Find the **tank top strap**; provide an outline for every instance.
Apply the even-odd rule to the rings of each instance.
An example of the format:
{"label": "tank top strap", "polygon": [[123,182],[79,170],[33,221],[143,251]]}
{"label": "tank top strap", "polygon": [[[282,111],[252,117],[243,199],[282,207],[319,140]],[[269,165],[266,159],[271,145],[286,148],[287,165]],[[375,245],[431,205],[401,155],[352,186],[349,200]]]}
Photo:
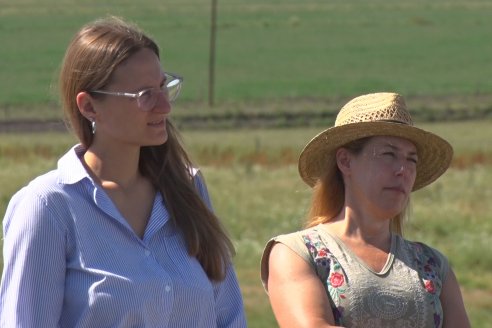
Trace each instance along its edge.
{"label": "tank top strap", "polygon": [[414,264],[417,269],[420,278],[427,292],[431,294],[440,295],[442,287],[442,280],[441,273],[442,271],[440,258],[433,252],[431,248],[420,242],[409,242],[408,244],[412,251]]}
{"label": "tank top strap", "polygon": [[330,273],[331,261],[331,252],[321,238],[318,231],[316,229],[312,229],[305,232],[302,236],[304,242],[314,263],[316,272],[319,278],[325,283]]}
{"label": "tank top strap", "polygon": [[316,229],[309,229],[302,234],[302,238],[306,246],[314,264],[314,268],[318,276],[325,287],[328,295],[331,308],[336,325],[343,325],[342,319],[343,307],[339,307],[340,301],[346,297],[346,276],[340,264],[334,255],[333,255],[320,235],[320,232]]}

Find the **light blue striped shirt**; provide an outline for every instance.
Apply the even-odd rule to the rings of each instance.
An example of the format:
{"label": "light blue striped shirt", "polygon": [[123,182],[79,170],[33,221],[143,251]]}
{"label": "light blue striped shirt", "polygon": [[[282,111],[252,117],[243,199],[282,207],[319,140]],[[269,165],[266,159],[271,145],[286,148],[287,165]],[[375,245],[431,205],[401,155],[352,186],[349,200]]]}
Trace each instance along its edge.
{"label": "light blue striped shirt", "polygon": [[[78,144],[59,160],[57,169],[40,176],[13,196],[10,202],[3,222],[4,236],[4,268],[0,288],[0,327],[211,327],[246,327],[245,318],[241,294],[233,267],[229,266],[225,280],[221,282],[210,281],[196,258],[188,256],[183,237],[172,224],[160,193],[156,194],[151,216],[142,239],[137,236],[100,186],[96,185],[87,173],[79,159],[85,150]],[[195,171],[196,186],[207,205],[211,206],[206,186]]]}

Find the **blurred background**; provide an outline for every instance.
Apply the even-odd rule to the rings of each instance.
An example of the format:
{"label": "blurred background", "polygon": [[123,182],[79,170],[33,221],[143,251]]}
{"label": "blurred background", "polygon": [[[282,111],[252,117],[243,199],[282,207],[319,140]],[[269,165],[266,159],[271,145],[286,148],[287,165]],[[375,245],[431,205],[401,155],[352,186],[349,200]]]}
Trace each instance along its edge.
{"label": "blurred background", "polygon": [[150,0],[143,2],[120,0],[0,0],[0,219],[12,194],[36,175],[55,167],[57,158],[77,141],[64,127],[57,92],[57,73],[65,50],[75,32],[85,23],[107,15],[117,15],[136,23],[158,42],[165,70],[183,75],[185,83],[172,115],[192,156],[204,172],[217,213],[224,221],[237,248],[236,264],[250,327],[276,327],[275,321],[259,278],[259,259],[264,245],[271,236],[296,230],[302,226],[310,191],[299,179],[296,166],[298,155],[304,145],[317,133],[333,124],[336,113],[346,101],[361,94],[380,91],[394,91],[403,95],[417,125],[437,133],[449,140],[456,150],[451,169],[440,180],[413,196],[413,218],[407,223],[406,237],[419,240],[438,248],[449,257],[462,287],[466,305],[474,327],[486,327],[492,320],[492,209],[489,201],[492,196],[492,22],[492,2],[487,0],[386,1],[270,0]]}

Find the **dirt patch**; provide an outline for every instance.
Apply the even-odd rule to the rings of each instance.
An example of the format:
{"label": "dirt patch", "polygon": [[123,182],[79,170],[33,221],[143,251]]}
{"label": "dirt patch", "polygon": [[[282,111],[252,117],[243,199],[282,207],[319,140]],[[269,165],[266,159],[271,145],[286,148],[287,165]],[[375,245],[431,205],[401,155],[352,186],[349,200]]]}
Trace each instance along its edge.
{"label": "dirt patch", "polygon": [[[172,119],[179,129],[227,129],[250,128],[279,128],[315,126],[332,126],[339,109],[350,99],[346,97],[334,97],[329,99],[313,98],[305,98],[288,98],[240,102],[223,103],[212,108],[203,103],[195,102],[188,102],[177,104],[177,109],[172,115]],[[492,94],[476,94],[474,95],[452,95],[436,96],[410,95],[405,98],[414,122],[437,122],[488,119],[492,118]],[[8,119],[0,119],[0,132],[24,132],[63,131],[67,130],[61,119],[44,120],[35,118],[29,119],[16,118],[11,115],[2,115]],[[9,113],[18,112],[10,109]]]}
{"label": "dirt patch", "polygon": [[11,120],[9,121],[0,121],[0,133],[13,133],[46,132],[52,131],[53,132],[63,132],[68,131],[63,121],[57,120],[48,121],[32,120]]}

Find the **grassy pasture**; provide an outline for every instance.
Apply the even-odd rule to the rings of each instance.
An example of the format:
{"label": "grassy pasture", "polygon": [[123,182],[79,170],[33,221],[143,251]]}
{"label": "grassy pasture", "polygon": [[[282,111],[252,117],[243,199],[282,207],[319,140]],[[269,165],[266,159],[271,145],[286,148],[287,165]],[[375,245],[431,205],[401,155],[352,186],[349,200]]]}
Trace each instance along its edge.
{"label": "grassy pasture", "polygon": [[[466,102],[459,108],[470,110],[476,107],[490,107],[492,96],[492,68],[490,61],[492,52],[492,25],[492,2],[485,0],[388,1],[378,0],[371,1],[267,0],[228,0],[218,2],[216,77],[217,110],[231,110],[238,106],[245,111],[306,110],[306,99],[315,110],[326,110],[326,101],[338,104],[340,99],[372,91],[395,90],[409,97],[433,97],[437,107],[461,103],[447,101],[448,97],[466,97]],[[70,38],[82,24],[107,14],[119,15],[136,22],[157,40],[162,49],[164,68],[183,74],[186,80],[181,102],[189,112],[207,110],[210,1],[198,0],[150,0],[144,2],[109,0],[103,2],[92,0],[0,0],[0,120],[23,118],[51,118],[59,116],[56,93],[56,72]],[[266,106],[273,101],[281,101],[280,106]]]}
{"label": "grassy pasture", "polygon": [[[194,159],[203,169],[216,210],[225,223],[237,247],[236,266],[245,302],[249,325],[253,327],[276,327],[268,302],[259,280],[259,259],[265,242],[273,235],[293,231],[301,227],[303,216],[309,201],[310,190],[299,180],[296,167],[297,155],[307,141],[318,132],[319,128],[301,128],[297,129],[283,129],[224,131],[183,131],[184,140]],[[466,305],[474,327],[485,327],[492,319],[492,254],[488,251],[492,244],[492,205],[488,200],[492,195],[492,145],[487,141],[492,138],[491,121],[469,122],[421,125],[427,129],[439,133],[452,143],[456,152],[451,169],[439,180],[427,188],[415,193],[413,199],[413,217],[407,225],[406,233],[408,238],[423,241],[441,250],[449,259],[461,283]],[[55,166],[57,158],[75,142],[72,136],[65,134],[2,134],[0,140],[0,212],[4,213],[6,205],[12,194],[34,176]]]}
{"label": "grassy pasture", "polygon": [[[205,121],[212,114],[336,111],[349,97],[367,92],[393,90],[404,94],[410,107],[423,121],[434,120],[434,114],[441,111],[446,118],[450,110],[465,113],[456,117],[491,116],[492,102],[492,42],[492,2],[485,0],[388,1],[236,0],[219,1],[216,74],[216,107],[207,109],[208,55],[210,0],[173,0],[136,2],[127,0],[0,0],[0,121],[20,119],[48,119],[61,117],[56,94],[56,72],[70,38],[82,24],[107,14],[120,15],[137,23],[161,44],[164,68],[185,76],[185,87],[173,116],[194,115]],[[309,199],[309,191],[298,178],[295,164],[301,147],[321,128],[307,127],[291,129],[260,129],[233,131],[184,131],[185,140],[193,156],[203,169],[217,211],[224,221],[237,247],[236,265],[251,327],[276,327],[266,296],[259,281],[259,259],[264,243],[273,235],[298,229]],[[474,327],[486,327],[492,320],[492,257],[489,250],[492,243],[491,175],[492,157],[490,120],[424,125],[450,140],[456,152],[451,170],[436,183],[413,195],[413,219],[408,223],[407,236],[434,245],[449,257],[462,286],[466,305]],[[74,143],[74,138],[65,134],[0,134],[0,218],[13,193],[33,177],[55,166],[57,158]],[[321,121],[307,125],[330,125]]]}

